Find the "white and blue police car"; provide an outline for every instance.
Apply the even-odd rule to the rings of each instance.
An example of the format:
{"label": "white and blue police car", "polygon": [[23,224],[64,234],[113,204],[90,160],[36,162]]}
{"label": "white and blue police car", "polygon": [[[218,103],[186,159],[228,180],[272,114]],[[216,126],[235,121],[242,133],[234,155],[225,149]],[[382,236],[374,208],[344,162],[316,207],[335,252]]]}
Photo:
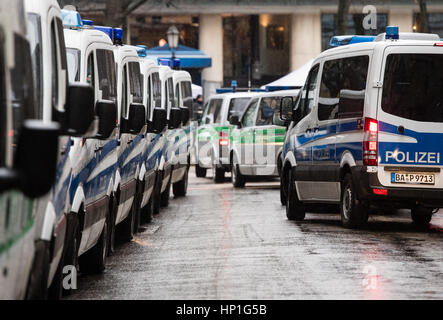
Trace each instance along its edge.
{"label": "white and blue police car", "polygon": [[282,102],[283,119],[289,117],[293,120],[285,139],[281,180],[288,220],[303,220],[306,212],[323,204],[339,204],[342,223],[347,227],[359,227],[367,222],[369,209],[386,207],[411,209],[412,221],[423,226],[429,223],[436,209],[443,207],[443,107],[443,43],[436,34],[398,33],[398,27],[387,27],[386,32],[375,37],[350,37],[332,38],[331,45],[346,44],[325,51],[316,58],[294,109],[289,97]]}

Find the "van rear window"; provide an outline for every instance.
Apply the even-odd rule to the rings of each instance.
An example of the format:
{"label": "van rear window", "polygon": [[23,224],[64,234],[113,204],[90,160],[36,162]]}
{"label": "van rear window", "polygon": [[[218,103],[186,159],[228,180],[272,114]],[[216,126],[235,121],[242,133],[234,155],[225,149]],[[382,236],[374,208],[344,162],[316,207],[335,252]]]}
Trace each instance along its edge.
{"label": "van rear window", "polygon": [[443,122],[443,54],[390,54],[387,56],[383,86],[383,91],[381,105],[383,111],[392,115],[412,120],[424,122]]}

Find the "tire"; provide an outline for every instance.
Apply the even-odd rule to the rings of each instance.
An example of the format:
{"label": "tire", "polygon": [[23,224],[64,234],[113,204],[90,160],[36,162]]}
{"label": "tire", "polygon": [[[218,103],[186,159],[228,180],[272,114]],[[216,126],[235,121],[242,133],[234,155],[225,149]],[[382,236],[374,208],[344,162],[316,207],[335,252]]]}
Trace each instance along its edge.
{"label": "tire", "polygon": [[103,272],[105,268],[106,261],[108,237],[107,232],[108,234],[109,213],[108,216],[105,220],[105,224],[99,239],[96,245],[83,255],[79,257],[80,271],[87,274],[98,274]]}
{"label": "tire", "polygon": [[432,220],[433,210],[432,208],[416,207],[411,210],[411,216],[413,223],[419,226],[428,226]]}
{"label": "tire", "polygon": [[243,188],[245,185],[246,181],[245,176],[244,176],[240,173],[238,164],[237,163],[233,163],[231,167],[231,179],[232,183],[235,188]]}
{"label": "tire", "polygon": [[[64,256],[63,265],[66,266],[74,266],[79,271],[79,265],[78,252],[80,244],[81,235],[78,217],[78,214],[74,213],[70,213],[73,215],[72,219],[69,219],[70,223],[69,228],[69,236],[65,245],[66,247],[66,251]],[[69,295],[73,292],[70,290],[65,290],[63,287],[63,295]]]}
{"label": "tire", "polygon": [[225,172],[224,168],[220,168],[214,167],[214,172],[213,179],[215,183],[223,183],[225,178]]}
{"label": "tire", "polygon": [[110,206],[109,210],[110,216],[108,226],[107,252],[107,256],[111,256],[115,251],[115,243],[116,229],[115,222],[117,214],[118,206],[118,201],[119,195],[115,194],[111,197],[110,202]]}
{"label": "tire", "polygon": [[340,213],[343,226],[349,228],[359,228],[363,226],[367,223],[368,218],[368,214],[369,208],[365,204],[358,200],[357,195],[352,179],[352,175],[350,173],[346,173],[342,183],[342,189],[340,205]]}
{"label": "tire", "polygon": [[168,207],[169,205],[169,201],[171,185],[171,177],[168,182],[168,184],[166,188],[162,194],[161,192],[160,199],[160,206],[163,207]]}
{"label": "tire", "polygon": [[197,163],[195,166],[195,168],[196,176],[202,178],[206,177],[207,171],[207,169],[205,168],[200,167]]}
{"label": "tire", "polygon": [[154,187],[153,194],[151,197],[153,203],[152,204],[153,215],[156,215],[160,213],[161,192],[162,177],[162,174],[163,173],[159,172],[156,174],[156,178]]}
{"label": "tire", "polygon": [[178,182],[173,184],[173,193],[175,197],[182,197],[186,196],[188,185],[188,178],[189,168],[186,168],[185,174],[184,175],[182,179]]}
{"label": "tire", "polygon": [[63,253],[51,284],[49,288],[48,289],[48,299],[53,300],[59,300],[62,298],[63,290],[62,286],[63,276],[64,257]]}
{"label": "tire", "polygon": [[141,209],[141,219],[142,223],[144,223],[148,224],[152,222],[153,218],[154,205],[153,196],[154,194],[152,193],[148,202],[146,206],[142,208]]}
{"label": "tire", "polygon": [[136,229],[135,230],[136,219],[136,215],[137,197],[138,199],[137,193],[135,193],[133,201],[128,216],[118,225],[116,231],[118,235],[119,240],[123,242],[127,242],[131,241],[135,233]]}
{"label": "tire", "polygon": [[280,201],[282,206],[285,206],[287,201],[286,195],[287,191],[286,189],[287,183],[287,176],[288,172],[286,170],[282,170],[281,172],[280,179]]}
{"label": "tire", "polygon": [[292,173],[292,169],[289,169],[288,176],[287,181],[288,181],[286,201],[286,215],[288,220],[303,221],[305,217],[306,213],[306,209],[303,203],[299,200],[296,189],[295,180]]}
{"label": "tire", "polygon": [[135,216],[134,219],[134,234],[138,233],[138,230],[141,224],[141,204],[143,196],[144,185],[144,181],[140,182],[137,182],[136,193],[134,196],[133,204],[135,204],[134,211]]}
{"label": "tire", "polygon": [[28,281],[26,296],[26,300],[46,300],[48,297],[47,282],[49,273],[50,255],[50,250],[49,241],[40,240],[35,242],[35,255],[30,275]]}

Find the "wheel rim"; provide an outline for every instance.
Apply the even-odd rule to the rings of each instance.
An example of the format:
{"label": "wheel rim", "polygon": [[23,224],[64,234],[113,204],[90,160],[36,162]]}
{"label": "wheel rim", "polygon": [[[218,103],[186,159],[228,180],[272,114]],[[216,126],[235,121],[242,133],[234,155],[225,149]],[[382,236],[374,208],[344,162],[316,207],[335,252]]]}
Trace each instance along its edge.
{"label": "wheel rim", "polygon": [[349,215],[351,210],[352,202],[352,192],[350,188],[348,186],[344,191],[342,208],[343,210],[343,214],[346,219],[349,219]]}

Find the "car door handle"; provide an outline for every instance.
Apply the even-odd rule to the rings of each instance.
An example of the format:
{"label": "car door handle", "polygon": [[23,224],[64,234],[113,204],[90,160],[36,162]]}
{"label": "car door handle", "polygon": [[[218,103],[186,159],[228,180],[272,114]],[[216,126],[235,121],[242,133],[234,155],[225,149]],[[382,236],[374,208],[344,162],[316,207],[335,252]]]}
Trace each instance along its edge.
{"label": "car door handle", "polygon": [[153,137],[155,138],[151,138],[150,142],[156,141],[154,140],[157,138]]}
{"label": "car door handle", "polygon": [[103,147],[98,147],[100,148],[95,149],[95,152],[99,152],[99,151],[103,150]]}
{"label": "car door handle", "polygon": [[128,140],[127,144],[129,145],[130,144],[134,141],[132,140]]}
{"label": "car door handle", "polygon": [[310,129],[306,129],[305,133],[306,132],[307,133],[311,133],[312,130]]}

